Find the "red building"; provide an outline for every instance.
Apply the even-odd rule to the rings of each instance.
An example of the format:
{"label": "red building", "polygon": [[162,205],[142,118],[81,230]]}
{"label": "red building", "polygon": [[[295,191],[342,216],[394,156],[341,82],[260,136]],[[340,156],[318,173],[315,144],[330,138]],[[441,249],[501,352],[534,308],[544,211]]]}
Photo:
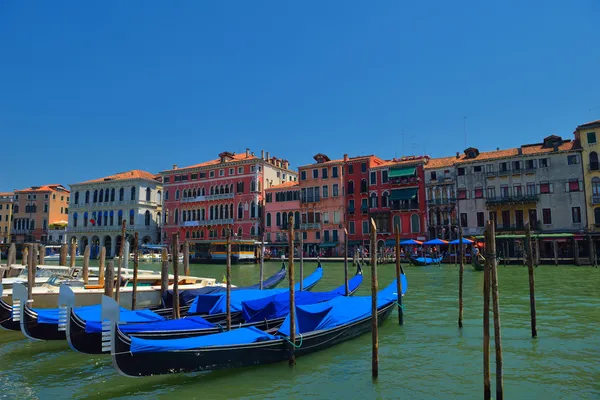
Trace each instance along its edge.
{"label": "red building", "polygon": [[236,239],[260,239],[264,230],[263,215],[265,187],[297,180],[297,174],[289,169],[289,164],[287,160],[269,156],[268,152],[261,151],[260,158],[247,148],[245,153],[239,154],[227,152],[220,153],[218,159],[183,168],[174,165],[173,169],[161,172],[164,188],[164,223],[162,233],[163,243],[170,243],[172,233],[179,233],[180,241],[187,240],[194,244],[195,256],[201,258],[208,255],[211,241],[224,240],[226,233],[225,228],[230,226]]}

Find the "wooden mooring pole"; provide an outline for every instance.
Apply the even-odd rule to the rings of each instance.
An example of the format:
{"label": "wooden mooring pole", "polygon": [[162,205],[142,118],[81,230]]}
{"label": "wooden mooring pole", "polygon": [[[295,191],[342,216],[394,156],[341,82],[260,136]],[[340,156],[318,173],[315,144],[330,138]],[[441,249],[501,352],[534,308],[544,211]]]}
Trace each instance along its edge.
{"label": "wooden mooring pole", "polygon": [[117,278],[115,292],[115,300],[118,304],[120,299],[120,294],[121,278],[122,268],[125,263],[125,259],[127,256],[125,253],[126,231],[126,221],[124,220],[122,221],[121,238],[120,256],[119,263],[117,269]]}
{"label": "wooden mooring pole", "polygon": [[45,246],[43,245],[39,245],[38,248],[38,265],[44,265],[45,251]]}
{"label": "wooden mooring pole", "polygon": [[178,255],[179,249],[178,234],[173,232],[172,237],[172,249],[171,254],[173,265],[173,273],[174,277],[173,288],[173,319],[180,319],[179,295],[178,284],[179,276],[178,269],[179,271]]}
{"label": "wooden mooring pole", "polygon": [[260,264],[260,290],[264,290],[263,280],[264,282],[264,253],[265,249],[264,240],[264,232],[261,239],[261,243]]}
{"label": "wooden mooring pole", "polygon": [[33,302],[33,288],[35,283],[36,269],[37,269],[36,264],[36,258],[35,249],[36,245],[32,244],[26,246],[28,249],[27,268],[28,268],[27,272],[28,278],[27,285],[28,301]]}
{"label": "wooden mooring pole", "polygon": [[494,322],[494,335],[495,351],[496,373],[496,400],[503,400],[503,360],[501,338],[500,311],[499,308],[499,291],[498,282],[497,261],[496,250],[495,229],[494,224],[490,221],[488,221],[488,226],[490,241],[489,253],[487,258],[490,264],[492,298]]}
{"label": "wooden mooring pole", "polygon": [[300,279],[299,283],[300,287],[300,291],[304,291],[303,282],[304,273],[303,256],[303,235],[302,232],[299,236],[299,246],[300,250],[299,254],[300,262],[300,275],[299,279]]}
{"label": "wooden mooring pole", "polygon": [[397,292],[398,294],[398,319],[399,325],[403,325],[404,321],[403,309],[402,300],[402,279],[401,275],[402,270],[401,263],[400,233],[400,227],[396,224],[394,228],[395,232],[395,241],[396,263]]}
{"label": "wooden mooring pole", "polygon": [[227,330],[230,331],[231,329],[231,229],[228,225],[226,233],[226,318]]}
{"label": "wooden mooring pole", "polygon": [[533,338],[537,338],[536,313],[535,286],[534,270],[533,253],[532,249],[531,228],[528,223],[526,234],[526,239],[528,248],[527,251],[527,261],[529,280],[530,309],[531,327],[531,333]]}
{"label": "wooden mooring pole", "polygon": [[295,357],[296,335],[295,306],[295,296],[294,273],[295,275],[294,266],[294,217],[292,213],[290,213],[288,218],[289,236],[288,241],[289,239],[289,284],[290,306],[290,335],[289,339],[291,344],[289,355],[289,365],[292,366],[296,363]]}
{"label": "wooden mooring pole", "polygon": [[489,329],[490,287],[490,275],[489,252],[490,244],[489,225],[485,232],[485,250],[487,251],[485,254],[484,271],[483,294],[484,297],[483,302],[483,367],[484,389],[484,400],[491,400],[490,367],[490,334]]}
{"label": "wooden mooring pole", "polygon": [[105,269],[106,247],[102,247],[100,251],[98,278],[98,285],[103,286],[104,286],[105,282]]}
{"label": "wooden mooring pole", "polygon": [[346,228],[344,228],[344,260],[344,272],[345,292],[345,296],[349,296],[348,274],[348,233]]}
{"label": "wooden mooring pole", "polygon": [[69,266],[72,268],[74,268],[76,263],[77,245],[77,244],[75,241],[71,246],[71,256],[69,262]]}
{"label": "wooden mooring pole", "polygon": [[111,260],[109,260],[106,265],[105,277],[104,294],[105,296],[113,298],[114,276],[114,262]]}
{"label": "wooden mooring pole", "polygon": [[463,235],[462,226],[459,222],[459,243],[458,245],[460,261],[459,264],[459,289],[458,287],[459,304],[458,327],[461,328],[463,327],[463,310],[464,306],[463,297],[464,273],[464,250]]}
{"label": "wooden mooring pole", "polygon": [[167,248],[162,248],[162,254],[161,261],[162,259],[161,268],[161,297],[166,300],[166,295],[168,291],[168,281],[169,283],[168,271],[169,265]]}
{"label": "wooden mooring pole", "polygon": [[[66,266],[67,264],[67,259],[68,249],[67,244],[62,244],[64,245],[61,245],[59,257],[59,265],[62,266]],[[74,242],[70,245],[75,246]]]}
{"label": "wooden mooring pole", "polygon": [[138,240],[138,232],[135,232],[134,235],[133,252],[134,256],[133,267],[133,283],[132,292],[131,309],[134,310],[136,309],[137,297],[138,275],[139,263]]}
{"label": "wooden mooring pole", "polygon": [[377,272],[377,252],[375,251],[377,243],[377,232],[376,225],[373,218],[371,218],[371,275],[372,306],[371,314],[372,330],[372,378],[377,380],[378,376],[379,363],[378,352],[378,327],[377,304],[377,293],[378,289]]}
{"label": "wooden mooring pole", "polygon": [[85,248],[84,253],[83,266],[82,275],[84,285],[89,283],[89,269],[90,253],[91,251],[89,243]]}
{"label": "wooden mooring pole", "polygon": [[27,266],[28,265],[29,255],[29,247],[28,245],[24,245],[23,247],[22,254],[22,264],[23,266]]}
{"label": "wooden mooring pole", "polygon": [[183,249],[183,253],[184,257],[183,256],[184,262],[184,273],[185,277],[190,275],[189,256],[189,242],[186,240],[184,243]]}

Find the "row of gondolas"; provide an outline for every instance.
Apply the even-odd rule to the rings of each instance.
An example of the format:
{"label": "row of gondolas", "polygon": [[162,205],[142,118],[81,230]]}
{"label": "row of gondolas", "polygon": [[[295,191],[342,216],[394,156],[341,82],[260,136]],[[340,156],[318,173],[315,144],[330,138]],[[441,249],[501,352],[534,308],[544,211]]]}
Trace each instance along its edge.
{"label": "row of gondolas", "polygon": [[[371,331],[371,296],[352,296],[362,284],[363,277],[360,265],[348,284],[327,292],[310,292],[323,276],[323,267],[318,263],[316,270],[303,280],[302,291],[296,283],[295,302],[296,338],[293,344],[290,339],[290,298],[288,289],[274,289],[287,276],[285,263],[279,272],[264,281],[262,291],[256,286],[236,288],[230,292],[232,330],[226,330],[226,294],[223,287],[210,287],[180,292],[181,318],[172,320],[172,291],[163,297],[162,308],[131,310],[120,307],[111,297],[103,296],[101,305],[77,306],[77,299],[68,285],[61,285],[57,309],[30,308],[27,299],[27,288],[19,283],[14,285],[12,305],[3,300],[0,304],[0,325],[6,330],[21,330],[26,337],[32,340],[66,340],[73,350],[87,354],[111,353],[114,367],[125,376],[142,376],[233,368],[281,362],[288,359],[292,350],[298,356],[324,349]],[[397,285],[395,280],[377,294],[378,317],[380,324],[389,316],[398,300]],[[402,274],[402,295],[407,291],[406,277]]]}

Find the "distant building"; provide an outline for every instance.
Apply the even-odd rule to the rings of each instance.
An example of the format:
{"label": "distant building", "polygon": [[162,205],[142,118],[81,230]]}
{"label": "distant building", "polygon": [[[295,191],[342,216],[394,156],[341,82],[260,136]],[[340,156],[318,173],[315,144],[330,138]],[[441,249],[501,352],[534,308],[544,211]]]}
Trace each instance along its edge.
{"label": "distant building", "polygon": [[584,183],[585,192],[587,193],[586,200],[586,209],[588,218],[586,227],[588,232],[593,233],[600,233],[600,162],[599,158],[600,148],[600,120],[579,125],[574,132],[575,140],[579,142],[581,146]]}
{"label": "distant building", "polygon": [[105,247],[107,257],[120,255],[122,222],[126,220],[126,233],[131,244],[133,240],[133,233],[138,232],[140,244],[160,243],[160,234],[162,194],[162,186],[158,175],[140,170],[131,170],[101,178],[70,185],[72,193],[71,211],[69,215],[68,235],[71,243],[76,242],[81,255],[87,244],[91,245],[91,257],[97,256],[101,247]]}
{"label": "distant building", "polygon": [[290,181],[264,189],[265,190],[265,237],[264,239],[267,243],[266,248],[270,250],[274,254],[278,255],[285,251],[288,241],[288,221],[289,215],[294,215],[294,223],[296,231],[295,237],[299,237],[299,233],[301,217],[299,212],[300,208],[300,204],[299,185],[297,181]]}
{"label": "distant building", "polygon": [[48,225],[58,222],[66,222],[68,218],[70,192],[63,186],[59,184],[48,184],[50,185],[34,186],[21,190],[15,190],[14,195],[14,199],[12,229],[12,241],[18,243],[35,241],[44,243],[48,241]]}
{"label": "distant building", "polygon": [[427,196],[427,211],[428,215],[427,222],[428,226],[427,230],[429,239],[439,238],[450,241],[458,238],[458,224],[456,190],[456,169],[454,165],[459,156],[454,157],[431,158],[425,167],[425,184]]}
{"label": "distant building", "polygon": [[10,192],[0,192],[0,243],[10,243],[11,239],[11,231],[13,215],[13,211],[14,193]]}

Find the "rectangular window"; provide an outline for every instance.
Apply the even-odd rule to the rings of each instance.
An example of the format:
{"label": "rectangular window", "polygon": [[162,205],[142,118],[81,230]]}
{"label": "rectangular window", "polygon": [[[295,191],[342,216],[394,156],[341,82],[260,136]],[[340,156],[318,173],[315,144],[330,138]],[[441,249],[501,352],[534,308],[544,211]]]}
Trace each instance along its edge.
{"label": "rectangular window", "polygon": [[579,164],[579,160],[578,155],[574,154],[575,155],[568,155],[567,159],[568,165],[570,165]]}
{"label": "rectangular window", "polygon": [[484,212],[477,212],[477,227],[484,227],[485,222],[484,219]]}
{"label": "rectangular window", "polygon": [[361,172],[364,173],[367,171],[367,165],[364,161],[362,164],[361,162]]}
{"label": "rectangular window", "polygon": [[327,179],[328,177],[328,169],[326,168],[322,168],[322,177],[323,179]]}
{"label": "rectangular window", "polygon": [[580,207],[572,207],[572,219],[573,223],[581,223],[581,211]]}
{"label": "rectangular window", "polygon": [[457,192],[457,197],[460,201],[461,200],[467,199],[467,190],[465,189],[459,189]]}
{"label": "rectangular window", "polygon": [[383,170],[381,171],[382,179],[382,183],[387,183],[388,181],[388,172],[387,170]]}
{"label": "rectangular window", "polygon": [[333,166],[332,169],[332,176],[333,178],[337,178],[338,176],[338,168],[337,166]]}
{"label": "rectangular window", "polygon": [[460,221],[461,227],[468,227],[468,217],[467,213],[461,213],[460,216]]}
{"label": "rectangular window", "polygon": [[230,175],[234,175],[235,173],[235,169],[233,168],[229,168],[229,170],[228,174]]}
{"label": "rectangular window", "polygon": [[516,228],[519,229],[523,229],[524,227],[524,214],[523,210],[515,210],[515,220]]}
{"label": "rectangular window", "polygon": [[516,196],[522,196],[522,186],[519,184],[513,186],[513,195]]}
{"label": "rectangular window", "polygon": [[550,167],[550,159],[548,158],[541,158],[543,159],[539,159],[538,164],[539,168],[546,168]]}
{"label": "rectangular window", "polygon": [[369,233],[369,225],[368,221],[363,221],[362,224],[362,231],[363,235],[365,235]]}
{"label": "rectangular window", "polygon": [[568,191],[571,192],[576,192],[580,191],[579,182],[577,179],[570,179],[568,183]]}
{"label": "rectangular window", "polygon": [[553,193],[553,184],[548,182],[541,182],[540,184],[540,188],[539,193],[542,194],[549,194]]}
{"label": "rectangular window", "polygon": [[328,224],[330,222],[329,219],[329,214],[328,212],[324,212],[322,213],[323,223]]}
{"label": "rectangular window", "polygon": [[[47,213],[48,211],[48,204],[44,204],[44,213]],[[62,214],[62,209],[61,212]]]}
{"label": "rectangular window", "polygon": [[301,180],[306,180],[306,171],[301,171]]}
{"label": "rectangular window", "polygon": [[500,187],[500,194],[501,198],[505,199],[509,197],[509,187],[506,185],[504,185]]}
{"label": "rectangular window", "polygon": [[333,223],[335,224],[339,224],[340,222],[340,212],[338,211],[334,211],[333,214]]}
{"label": "rectangular window", "polygon": [[255,172],[256,166],[252,165],[250,169],[251,172]]}
{"label": "rectangular window", "polygon": [[531,196],[536,195],[536,185],[537,184],[529,182],[531,183],[527,183],[527,195]]}
{"label": "rectangular window", "polygon": [[474,191],[474,198],[478,199],[483,198],[483,188],[476,188]]}
{"label": "rectangular window", "polygon": [[323,198],[327,198],[329,197],[328,190],[328,186],[326,185],[325,184],[322,188],[322,196]]}
{"label": "rectangular window", "polygon": [[350,199],[348,204],[348,208],[350,213],[353,213],[355,208],[355,200],[351,199]]}
{"label": "rectangular window", "polygon": [[525,163],[526,170],[532,170],[536,168],[536,160],[534,159],[529,159],[531,160],[526,160]]}
{"label": "rectangular window", "polygon": [[520,171],[521,169],[521,161],[513,161],[512,166],[513,171]]}
{"label": "rectangular window", "polygon": [[509,163],[507,162],[503,162],[499,164],[499,171],[504,172],[508,171],[509,169]]}
{"label": "rectangular window", "polygon": [[597,143],[596,135],[595,132],[588,132],[587,134],[587,138],[588,144],[593,144]]}
{"label": "rectangular window", "polygon": [[506,228],[509,228],[511,224],[510,215],[510,210],[504,210],[501,212],[502,220],[502,226]]}
{"label": "rectangular window", "polygon": [[431,173],[430,171],[430,180],[435,180],[437,179],[437,175],[436,171],[432,171]]}
{"label": "rectangular window", "polygon": [[192,180],[196,180],[198,178],[198,174],[197,173],[193,173],[192,175],[191,173],[191,178]]}
{"label": "rectangular window", "polygon": [[465,173],[466,169],[463,167],[461,167],[457,169],[457,174],[458,176],[462,176],[466,174]]}
{"label": "rectangular window", "polygon": [[487,188],[487,198],[490,199],[494,199],[496,198],[495,187],[492,186]]}
{"label": "rectangular window", "polygon": [[303,240],[307,240],[307,231],[303,231],[302,233],[303,237]]}
{"label": "rectangular window", "polygon": [[313,179],[317,179],[318,177],[318,169],[313,169],[312,171],[312,175]]}
{"label": "rectangular window", "polygon": [[333,184],[332,187],[332,196],[334,197],[338,197],[339,195],[339,185],[337,184]]}
{"label": "rectangular window", "polygon": [[355,234],[355,223],[354,221],[350,221],[349,224],[349,234]]}
{"label": "rectangular window", "polygon": [[481,173],[482,171],[482,166],[474,166],[473,169],[473,173]]}
{"label": "rectangular window", "polygon": [[315,234],[315,238],[318,240],[320,240],[321,236],[321,232],[320,231],[316,231]]}
{"label": "rectangular window", "polygon": [[329,230],[325,230],[323,231],[324,237],[324,242],[329,242],[330,240],[330,232]]}
{"label": "rectangular window", "polygon": [[486,172],[491,173],[495,172],[494,171],[494,165],[492,164],[487,164],[486,167]]}
{"label": "rectangular window", "polygon": [[544,208],[542,209],[543,219],[543,224],[547,225],[551,225],[552,223],[551,209],[549,208]]}
{"label": "rectangular window", "polygon": [[212,169],[209,173],[209,177],[212,178],[215,176],[215,171],[213,170]]}
{"label": "rectangular window", "polygon": [[243,174],[244,170],[244,167],[238,167],[238,174]]}
{"label": "rectangular window", "polygon": [[351,164],[349,165],[348,166],[348,174],[353,174],[353,165]]}
{"label": "rectangular window", "polygon": [[372,171],[370,174],[370,185],[376,185],[376,181],[377,181],[376,177],[377,175],[376,171]]}

